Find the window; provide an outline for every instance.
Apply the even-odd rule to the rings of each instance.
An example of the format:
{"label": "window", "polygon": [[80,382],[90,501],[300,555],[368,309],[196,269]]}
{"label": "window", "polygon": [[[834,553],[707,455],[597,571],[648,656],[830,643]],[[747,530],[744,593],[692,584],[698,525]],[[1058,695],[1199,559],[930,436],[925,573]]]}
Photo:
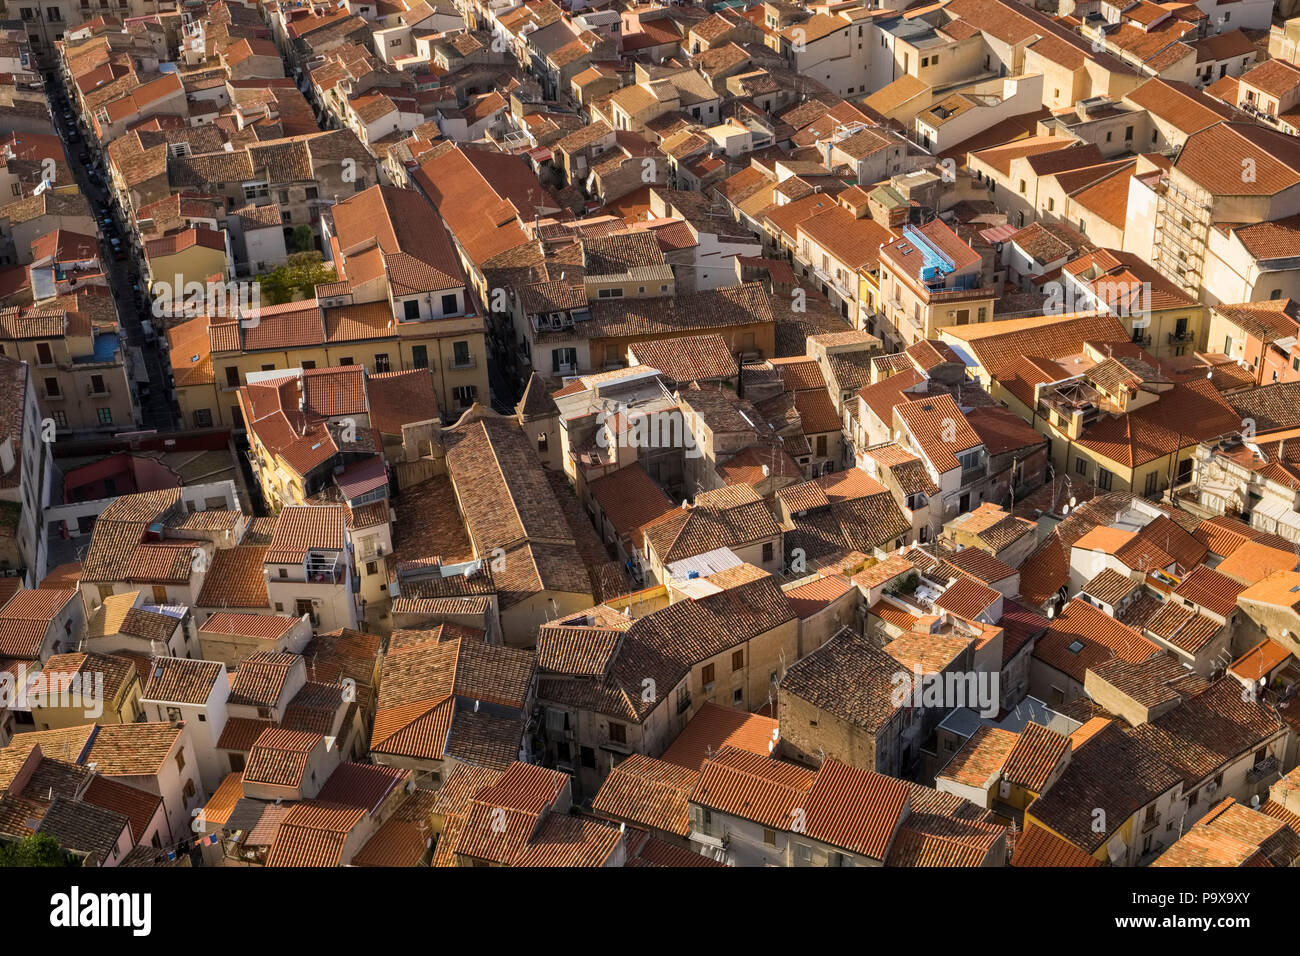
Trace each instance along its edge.
{"label": "window", "polygon": [[367,576],[374,576],[377,572],[377,563],[374,561],[367,561],[365,567]]}
{"label": "window", "polygon": [[300,362],[300,367],[305,370],[315,369],[316,365],[315,361],[309,360]]}
{"label": "window", "polygon": [[583,746],[580,749],[580,762],[582,767],[587,768],[594,769],[596,765],[595,758],[595,753],[593,749],[589,747]]}
{"label": "window", "polygon": [[386,373],[391,371],[389,357],[387,353],[377,353],[375,356],[375,369],[376,373]]}
{"label": "window", "polygon": [[776,841],[776,835],[774,830],[767,828],[765,828],[763,832],[763,839],[765,844],[774,846]]}
{"label": "window", "polygon": [[1022,195],[1026,193],[1026,181],[1022,179],[1019,182],[1019,191]]}
{"label": "window", "polygon": [[1047,201],[1047,209],[1049,212],[1054,211],[1054,198],[1049,197]]}
{"label": "window", "polygon": [[731,664],[733,672],[743,669],[744,665],[744,649],[739,649],[733,652]]}
{"label": "window", "polygon": [[212,426],[212,415],[210,409],[200,409],[194,411],[194,423],[196,428],[208,428]]}
{"label": "window", "polygon": [[795,844],[795,855],[796,865],[803,866],[811,865],[812,857],[812,851],[810,846],[803,844]]}
{"label": "window", "polygon": [[65,427],[68,425],[66,414],[63,410],[55,410],[53,413],[53,417],[57,426],[61,427]]}
{"label": "window", "polygon": [[104,376],[97,374],[91,376],[90,386],[92,394],[102,395],[107,393],[107,389],[105,385]]}
{"label": "window", "polygon": [[622,744],[626,744],[626,730],[625,725],[611,721],[609,725],[609,738],[611,742]]}
{"label": "window", "polygon": [[96,409],[98,423],[102,425],[109,425],[113,424],[112,409],[105,407],[101,407]]}
{"label": "window", "polygon": [[457,315],[460,311],[457,294],[442,294],[441,301],[442,311],[444,315]]}
{"label": "window", "polygon": [[1158,480],[1158,473],[1154,471],[1146,476],[1144,488],[1144,494],[1149,497],[1155,494],[1157,490]]}
{"label": "window", "polygon": [[58,379],[53,377],[48,377],[44,379],[45,385],[45,391],[48,398],[57,398],[61,397],[61,392]]}
{"label": "window", "polygon": [[1130,142],[1134,137],[1134,127],[1131,125],[1126,126],[1125,133],[1125,141]]}
{"label": "window", "polygon": [[194,797],[196,790],[195,784],[192,779],[187,779],[185,786],[183,790],[186,801]]}
{"label": "window", "polygon": [[341,357],[339,360],[339,366],[350,366],[354,364],[353,358],[349,356],[345,357]]}
{"label": "window", "polygon": [[817,449],[816,453],[818,457],[827,457],[827,435],[819,435],[817,438]]}
{"label": "window", "polygon": [[714,683],[715,679],[715,665],[711,663],[703,666],[701,677],[703,685],[710,685]]}
{"label": "window", "polygon": [[288,572],[286,568],[278,568],[278,577],[282,579],[287,579],[288,575]]}
{"label": "window", "polygon": [[273,364],[263,364],[261,368],[263,372],[276,370],[276,366]]}
{"label": "window", "polygon": [[419,302],[415,300],[408,300],[403,303],[404,315],[404,320],[418,320],[420,316],[419,311]]}
{"label": "window", "polygon": [[1076,473],[1082,475],[1086,475],[1087,471],[1087,463],[1086,459],[1080,458],[1076,459],[1075,467]]}
{"label": "window", "polygon": [[1105,469],[1099,469],[1097,481],[1098,481],[1098,486],[1104,490],[1108,491],[1112,489],[1113,476],[1112,473]]}
{"label": "window", "polygon": [[537,449],[540,454],[545,454],[548,450],[548,437],[546,433],[539,433],[537,441]]}
{"label": "window", "polygon": [[466,407],[472,405],[475,400],[476,394],[476,386],[468,385],[470,386],[458,386],[453,389],[453,395],[459,406]]}
{"label": "window", "polygon": [[733,705],[740,707],[743,707],[744,699],[744,693],[743,688],[737,688],[733,690]]}
{"label": "window", "polygon": [[236,367],[226,367],[225,371],[226,383],[227,387],[232,388],[237,388],[240,383],[239,369]]}
{"label": "window", "polygon": [[[183,771],[185,766],[185,761],[184,750],[179,750],[176,755],[176,763],[178,771]],[[169,709],[169,719],[174,719],[170,717],[171,709]]]}
{"label": "window", "polygon": [[555,373],[576,371],[577,357],[577,351],[575,347],[554,348],[551,353],[552,361],[552,371]]}
{"label": "window", "polygon": [[51,365],[55,364],[50,345],[45,342],[37,342],[38,364],[43,365]]}
{"label": "window", "polygon": [[615,289],[602,289],[598,291],[598,298],[615,298],[624,296],[621,288],[617,288]]}
{"label": "window", "polygon": [[428,351],[427,346],[421,345],[412,346],[412,364],[414,368],[428,368]]}
{"label": "window", "polygon": [[774,554],[774,545],[771,541],[763,544],[762,551],[762,560],[765,564],[773,560]]}
{"label": "window", "polygon": [[453,366],[456,368],[467,368],[472,367],[473,361],[470,352],[468,341],[455,341],[453,344]]}

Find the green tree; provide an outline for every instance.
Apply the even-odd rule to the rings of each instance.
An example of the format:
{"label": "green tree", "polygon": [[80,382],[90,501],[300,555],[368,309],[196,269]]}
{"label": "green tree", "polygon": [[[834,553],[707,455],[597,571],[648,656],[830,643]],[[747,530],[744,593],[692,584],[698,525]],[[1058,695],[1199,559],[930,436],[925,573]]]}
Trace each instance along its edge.
{"label": "green tree", "polygon": [[298,299],[312,298],[316,285],[335,281],[336,273],[333,268],[324,264],[321,254],[314,250],[291,253],[286,264],[257,279],[260,285],[262,301],[275,306]]}
{"label": "green tree", "polygon": [[309,225],[304,224],[296,227],[291,234],[289,241],[290,252],[297,253],[312,251],[314,247],[314,235]]}
{"label": "green tree", "polygon": [[47,834],[36,833],[15,842],[0,843],[0,867],[76,867],[81,865],[77,858],[63,849],[57,840]]}

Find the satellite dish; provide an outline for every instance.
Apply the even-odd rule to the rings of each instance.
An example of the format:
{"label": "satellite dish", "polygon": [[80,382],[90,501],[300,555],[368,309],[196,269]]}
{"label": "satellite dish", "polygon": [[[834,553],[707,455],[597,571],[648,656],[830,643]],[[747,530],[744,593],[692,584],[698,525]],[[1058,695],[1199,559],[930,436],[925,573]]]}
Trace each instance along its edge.
{"label": "satellite dish", "polygon": [[1252,796],[1251,800],[1251,804],[1252,808],[1258,808],[1261,802],[1260,796],[1257,794]]}
{"label": "satellite dish", "polygon": [[1072,496],[1069,500],[1069,507],[1072,508],[1076,506],[1077,501],[1076,497]]}
{"label": "satellite dish", "polygon": [[1062,515],[1068,515],[1070,511],[1071,506],[1068,504],[1062,507]]}

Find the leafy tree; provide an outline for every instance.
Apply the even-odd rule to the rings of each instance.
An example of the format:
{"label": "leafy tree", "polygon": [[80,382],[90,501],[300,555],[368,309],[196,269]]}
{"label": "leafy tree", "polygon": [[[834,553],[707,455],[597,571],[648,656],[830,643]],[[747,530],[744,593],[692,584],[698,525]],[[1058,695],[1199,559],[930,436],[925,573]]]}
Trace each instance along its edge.
{"label": "leafy tree", "polygon": [[296,227],[291,234],[289,241],[289,246],[292,253],[310,252],[314,250],[314,235],[309,225],[304,224]]}
{"label": "leafy tree", "polygon": [[292,301],[297,298],[312,298],[316,285],[335,281],[336,274],[333,268],[324,264],[321,254],[314,250],[291,253],[286,264],[257,279],[260,285],[262,301],[272,305],[276,305]]}
{"label": "leafy tree", "polygon": [[63,849],[55,838],[43,833],[36,833],[17,841],[4,843],[0,843],[0,867],[76,867],[81,865],[77,858]]}

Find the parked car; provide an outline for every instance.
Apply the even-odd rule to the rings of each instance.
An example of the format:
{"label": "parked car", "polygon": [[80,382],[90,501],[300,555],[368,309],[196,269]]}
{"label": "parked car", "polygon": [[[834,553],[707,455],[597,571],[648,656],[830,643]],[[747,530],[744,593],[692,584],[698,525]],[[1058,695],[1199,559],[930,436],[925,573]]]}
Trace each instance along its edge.
{"label": "parked car", "polygon": [[141,327],[144,339],[147,344],[154,345],[157,343],[157,337],[152,322],[147,319],[141,320]]}

